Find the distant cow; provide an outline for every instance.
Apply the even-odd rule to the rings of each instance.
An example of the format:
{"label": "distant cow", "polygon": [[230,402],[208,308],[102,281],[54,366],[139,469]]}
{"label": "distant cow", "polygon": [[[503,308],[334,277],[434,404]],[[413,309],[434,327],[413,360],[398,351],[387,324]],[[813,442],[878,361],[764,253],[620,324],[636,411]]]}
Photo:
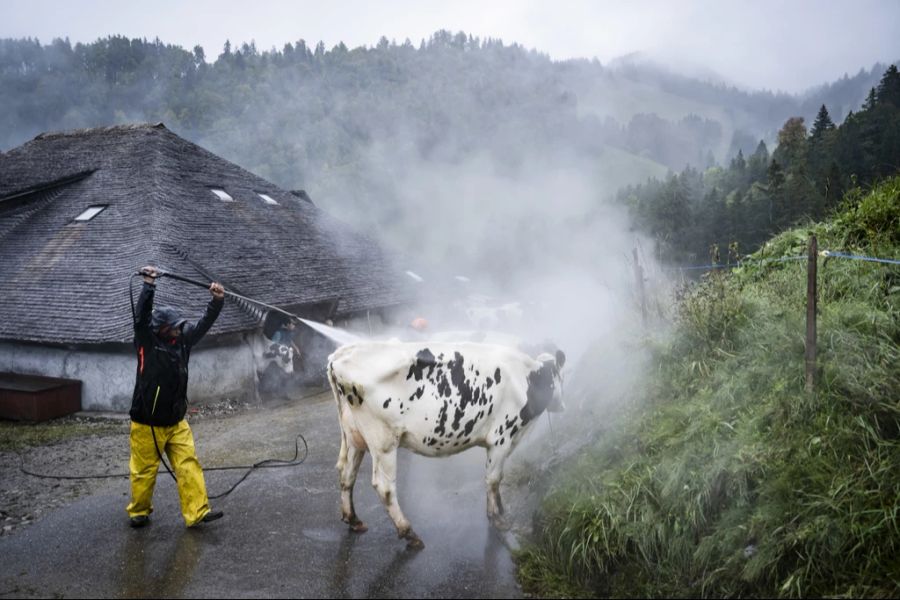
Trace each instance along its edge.
{"label": "distant cow", "polygon": [[424,456],[447,456],[475,446],[487,448],[487,514],[493,524],[500,527],[503,508],[499,492],[504,462],[530,424],[545,410],[559,411],[563,409],[560,371],[565,361],[564,353],[543,354],[536,360],[514,349],[477,343],[359,342],[341,347],[329,357],[328,375],[337,404],[342,435],[341,449],[336,467],[340,473],[342,519],[358,532],[367,530],[355,513],[352,494],[358,470],[366,450],[372,451],[373,461],[373,484],[402,538],[412,547],[424,546],[399,508],[396,489],[397,447],[402,446]]}
{"label": "distant cow", "polygon": [[293,348],[270,340],[258,334],[249,338],[254,364],[254,391],[256,400],[260,401],[259,392],[261,379],[272,364],[289,376],[294,372],[293,358],[294,354]]}

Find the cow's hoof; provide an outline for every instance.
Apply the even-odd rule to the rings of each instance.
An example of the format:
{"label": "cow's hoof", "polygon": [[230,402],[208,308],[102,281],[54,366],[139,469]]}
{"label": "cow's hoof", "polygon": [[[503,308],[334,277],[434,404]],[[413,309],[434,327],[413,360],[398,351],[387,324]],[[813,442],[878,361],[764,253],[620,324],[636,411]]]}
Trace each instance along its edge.
{"label": "cow's hoof", "polygon": [[416,551],[424,549],[424,544],[421,539],[416,536],[411,538],[407,538],[407,549],[410,550],[416,550]]}
{"label": "cow's hoof", "polygon": [[362,521],[358,521],[350,523],[349,527],[351,532],[356,533],[363,533],[367,532],[368,528]]}

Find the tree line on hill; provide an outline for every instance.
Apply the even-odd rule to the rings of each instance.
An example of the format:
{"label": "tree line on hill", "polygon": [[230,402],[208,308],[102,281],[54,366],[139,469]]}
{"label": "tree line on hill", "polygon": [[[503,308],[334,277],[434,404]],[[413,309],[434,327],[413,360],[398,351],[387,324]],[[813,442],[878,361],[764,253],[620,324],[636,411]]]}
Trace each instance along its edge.
{"label": "tree line on hill", "polygon": [[[0,39],[0,150],[7,150],[42,132],[136,121],[163,121],[171,129],[290,189],[304,186],[337,165],[356,164],[371,143],[410,143],[421,157],[455,158],[483,149],[514,163],[536,148],[598,157],[604,145],[610,145],[678,170],[689,164],[705,167],[775,131],[778,123],[790,114],[802,114],[811,98],[846,105],[871,77],[867,71],[825,86],[806,98],[768,92],[750,92],[685,77],[648,65],[630,65],[616,69],[590,60],[553,61],[542,53],[494,40],[440,30],[416,46],[407,40],[400,44],[382,38],[375,46],[350,49],[342,43],[327,51],[322,41],[312,47],[303,40],[261,52],[252,42],[233,46],[229,42],[211,63],[201,46],[189,50],[159,41],[112,36],[86,44],[57,39],[45,45],[34,39]],[[647,94],[638,111],[620,107],[635,93]],[[675,97],[690,105],[687,111],[668,110]],[[741,118],[728,123],[726,113],[741,113]]]}
{"label": "tree line on hill", "polygon": [[900,75],[896,66],[891,65],[857,112],[851,111],[839,126],[834,123],[826,106],[822,104],[810,130],[801,117],[790,117],[778,133],[778,145],[772,153],[762,140],[748,157],[740,150],[727,167],[716,166],[702,171],[693,167],[620,190],[617,199],[629,207],[637,228],[650,234],[655,241],[657,254],[670,262],[680,263],[735,260],[738,255],[755,250],[775,233],[803,220],[819,220],[840,204],[845,191],[860,186],[864,187],[900,171]]}

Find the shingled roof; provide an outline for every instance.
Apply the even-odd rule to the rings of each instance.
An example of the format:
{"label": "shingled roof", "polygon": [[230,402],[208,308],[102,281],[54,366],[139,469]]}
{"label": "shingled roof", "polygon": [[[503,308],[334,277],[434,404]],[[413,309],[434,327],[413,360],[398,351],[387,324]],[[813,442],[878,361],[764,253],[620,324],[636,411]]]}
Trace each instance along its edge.
{"label": "shingled roof", "polygon": [[[38,135],[34,140],[0,155],[0,339],[56,343],[98,343],[130,341],[133,335],[128,290],[129,275],[145,264],[154,264],[194,279],[215,278],[234,291],[279,306],[313,305],[337,300],[337,316],[402,304],[410,299],[404,278],[376,242],[335,219],[298,194],[288,192],[182,138],[159,124],[122,126]],[[164,279],[157,292],[157,302],[179,306],[198,317],[209,298],[208,291]],[[260,313],[229,300],[212,331],[212,335],[250,329],[258,325]],[[107,207],[89,221],[73,220],[91,206]],[[211,190],[225,190],[234,201],[221,201]],[[263,193],[279,204],[266,203]]]}

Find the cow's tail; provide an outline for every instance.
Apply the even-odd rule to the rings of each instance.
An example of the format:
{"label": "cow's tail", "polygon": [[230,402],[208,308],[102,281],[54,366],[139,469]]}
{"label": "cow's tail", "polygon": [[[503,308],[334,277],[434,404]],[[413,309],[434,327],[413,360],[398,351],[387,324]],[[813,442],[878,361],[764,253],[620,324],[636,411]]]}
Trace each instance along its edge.
{"label": "cow's tail", "polygon": [[347,440],[342,417],[342,399],[337,387],[337,381],[333,367],[333,363],[329,360],[328,367],[328,379],[335,399],[341,433],[341,445],[336,466],[337,471],[342,471],[347,462],[348,450]]}

